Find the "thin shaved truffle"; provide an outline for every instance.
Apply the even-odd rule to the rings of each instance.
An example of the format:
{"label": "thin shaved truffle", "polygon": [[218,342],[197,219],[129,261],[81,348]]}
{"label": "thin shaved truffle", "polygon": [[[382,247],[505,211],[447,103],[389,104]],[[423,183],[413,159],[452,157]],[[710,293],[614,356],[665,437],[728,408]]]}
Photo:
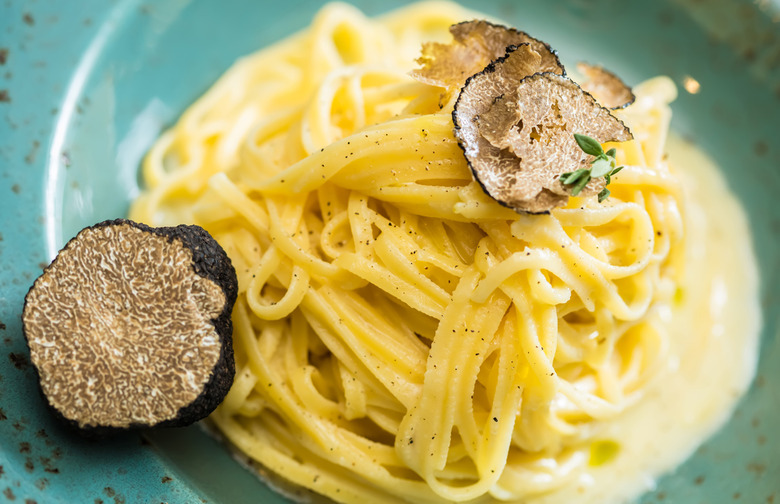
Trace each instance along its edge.
{"label": "thin shaved truffle", "polygon": [[[561,174],[589,167],[590,157],[575,143],[574,132],[587,135],[601,142],[630,140],[632,136],[627,127],[574,82],[566,77],[547,72],[528,75],[528,69],[533,67],[534,51],[528,46],[523,46],[492,63],[482,72],[471,77],[461,91],[453,112],[456,136],[476,179],[491,198],[517,211],[531,213],[547,213],[553,208],[565,205],[572,190],[557,180]],[[604,180],[600,178],[591,181],[582,192],[583,196],[597,193],[604,187]]]}
{"label": "thin shaved truffle", "polygon": [[584,89],[594,96],[598,101],[602,105],[613,110],[621,109],[627,107],[635,101],[635,96],[631,88],[624,83],[618,76],[600,66],[592,65],[580,62],[577,66],[578,71],[587,79],[579,85]]}
{"label": "thin shaved truffle", "polygon": [[461,88],[467,78],[481,71],[491,62],[505,55],[508,47],[527,44],[541,56],[541,62],[538,71],[556,73],[565,76],[565,70],[556,53],[549,45],[532,37],[525,32],[481,20],[475,20],[452,25],[450,29],[454,40],[448,44],[432,42],[423,44],[421,57],[417,61],[423,67],[411,72],[412,77],[422,82],[452,90]]}
{"label": "thin shaved truffle", "polygon": [[87,436],[98,437],[122,430],[141,427],[186,425],[207,416],[222,400],[232,384],[235,372],[230,314],[237,295],[237,278],[229,258],[219,244],[204,230],[196,225],[156,229],[121,218],[84,229],[65,246],[28,292],[23,313],[24,333],[44,396],[55,414]]}

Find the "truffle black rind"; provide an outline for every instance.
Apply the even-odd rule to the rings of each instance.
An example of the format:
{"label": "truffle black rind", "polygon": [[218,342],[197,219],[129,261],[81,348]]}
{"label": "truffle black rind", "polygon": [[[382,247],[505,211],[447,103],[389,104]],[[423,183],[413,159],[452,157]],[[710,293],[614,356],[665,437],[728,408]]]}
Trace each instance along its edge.
{"label": "truffle black rind", "polygon": [[[86,424],[78,419],[67,417],[55,406],[50,398],[42,391],[47,404],[57,418],[86,437],[99,438],[125,431],[151,427],[171,427],[188,425],[207,416],[220,404],[231,387],[235,374],[235,365],[232,341],[232,327],[231,314],[238,292],[237,277],[231,261],[223,249],[209,233],[199,226],[189,225],[155,228],[125,219],[117,219],[102,222],[84,229],[65,246],[60,254],[72,244],[86,231],[115,226],[126,226],[167,239],[169,243],[177,241],[192,254],[191,271],[215,285],[224,295],[224,303],[218,315],[209,320],[219,340],[219,354],[214,365],[210,369],[207,381],[201,388],[198,396],[179,408],[174,417],[151,423],[130,422],[123,426]],[[23,314],[23,328],[28,348],[33,352],[26,316],[27,312],[36,308],[31,305],[31,294],[50,270],[58,263],[59,253],[56,259],[48,266],[26,294]],[[36,376],[41,383],[41,371],[31,357]]]}

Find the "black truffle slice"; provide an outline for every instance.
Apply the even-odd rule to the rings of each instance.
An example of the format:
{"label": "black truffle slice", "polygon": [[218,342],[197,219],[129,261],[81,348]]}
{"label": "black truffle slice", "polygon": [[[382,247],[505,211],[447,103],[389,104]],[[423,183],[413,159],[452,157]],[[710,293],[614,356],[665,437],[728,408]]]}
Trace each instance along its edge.
{"label": "black truffle slice", "polygon": [[594,96],[600,104],[612,110],[622,109],[632,104],[636,98],[631,88],[627,85],[615,74],[602,67],[581,62],[577,64],[578,71],[587,79],[580,84],[582,88]]}
{"label": "black truffle slice", "polygon": [[411,72],[412,77],[427,84],[452,89],[460,89],[467,78],[481,71],[491,62],[505,55],[507,48],[511,46],[528,45],[542,57],[537,71],[550,72],[565,75],[565,70],[554,50],[547,44],[519,30],[481,20],[474,20],[451,25],[450,30],[454,40],[448,44],[433,42],[423,44],[421,57],[417,61],[422,67]]}
{"label": "black truffle slice", "polygon": [[[487,194],[502,204],[519,212],[532,213],[547,213],[553,208],[565,205],[572,190],[557,180],[561,174],[588,167],[592,158],[583,152],[574,139],[574,133],[587,135],[601,142],[630,140],[632,136],[627,127],[569,78],[548,72],[532,73],[536,61],[535,52],[527,46],[521,46],[491,64],[482,72],[471,77],[461,91],[453,112],[456,136],[475,177]],[[598,193],[604,186],[604,179],[598,178],[591,181],[581,193],[585,195]]]}
{"label": "black truffle slice", "polygon": [[238,292],[235,270],[225,252],[207,232],[198,226],[155,228],[120,218],[85,228],[61,250],[27,293],[23,313],[23,329],[44,396],[55,414],[87,435],[102,435],[125,429],[158,426],[183,426],[207,416],[223,399],[232,384],[235,372],[230,314]]}

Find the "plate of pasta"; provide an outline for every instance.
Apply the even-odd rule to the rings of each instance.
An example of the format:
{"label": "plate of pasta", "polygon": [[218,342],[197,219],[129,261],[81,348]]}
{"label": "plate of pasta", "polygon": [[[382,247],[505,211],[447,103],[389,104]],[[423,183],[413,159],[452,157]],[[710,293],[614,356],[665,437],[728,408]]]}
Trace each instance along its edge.
{"label": "plate of pasta", "polygon": [[[122,0],[109,7],[96,2],[81,13],[11,1],[1,24],[8,36],[0,41],[0,113],[0,155],[5,161],[0,232],[2,303],[0,329],[8,357],[0,366],[4,390],[0,398],[0,483],[6,500],[24,502],[294,502],[479,503],[780,502],[778,407],[777,230],[778,148],[773,139],[780,117],[777,26],[780,4],[719,0],[717,10],[684,0],[654,3],[601,1],[346,3],[303,2],[293,8],[242,1],[176,0],[154,3]],[[231,385],[209,416],[189,427],[130,431],[95,442],[58,423],[28,325],[25,295],[37,277],[81,229],[118,217],[155,227],[198,225],[224,249],[238,280],[232,314]],[[102,406],[88,394],[78,408],[93,411]],[[165,394],[146,387],[145,399]]]}

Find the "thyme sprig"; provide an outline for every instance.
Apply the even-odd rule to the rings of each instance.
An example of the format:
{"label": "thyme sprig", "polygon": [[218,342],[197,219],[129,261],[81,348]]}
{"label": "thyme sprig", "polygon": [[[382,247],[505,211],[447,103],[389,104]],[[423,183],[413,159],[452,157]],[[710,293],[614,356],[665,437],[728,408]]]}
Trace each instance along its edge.
{"label": "thyme sprig", "polygon": [[[574,137],[578,145],[585,153],[595,157],[591,162],[590,168],[581,168],[572,172],[563,173],[560,177],[560,181],[565,185],[571,187],[573,196],[577,196],[591,180],[603,176],[606,180],[606,185],[610,185],[612,175],[613,176],[623,169],[623,166],[616,166],[616,150],[613,148],[605,152],[599,142],[589,136],[575,133]],[[609,197],[610,191],[605,187],[598,195],[598,201],[601,202]]]}

